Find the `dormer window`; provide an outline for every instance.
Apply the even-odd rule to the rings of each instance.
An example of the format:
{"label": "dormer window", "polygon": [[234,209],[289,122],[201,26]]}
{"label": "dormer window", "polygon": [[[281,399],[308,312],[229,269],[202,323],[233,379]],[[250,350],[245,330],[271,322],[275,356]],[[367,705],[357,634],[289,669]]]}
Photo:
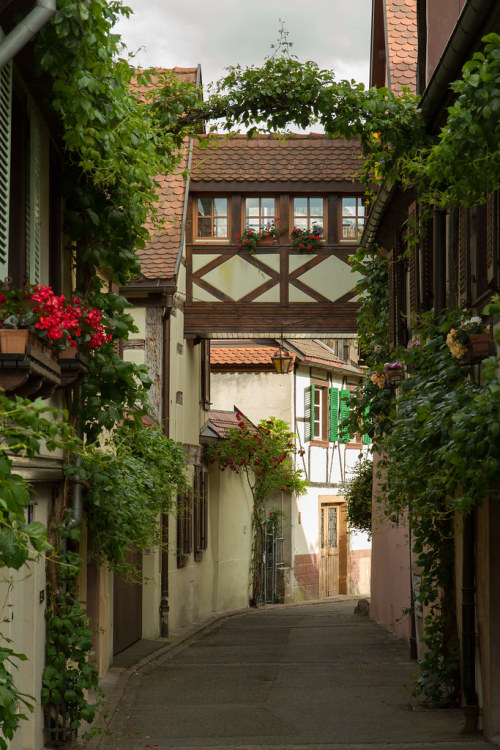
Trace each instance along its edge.
{"label": "dormer window", "polygon": [[307,197],[298,196],[293,198],[293,219],[292,223],[294,228],[301,230],[312,230],[314,226],[324,228],[324,197]]}
{"label": "dormer window", "polygon": [[228,201],[227,197],[199,197],[197,200],[197,235],[198,239],[227,239],[229,230],[228,221]]}
{"label": "dormer window", "polygon": [[245,229],[250,228],[259,231],[264,229],[274,221],[276,216],[275,197],[249,197],[245,199]]}
{"label": "dormer window", "polygon": [[365,221],[365,207],[362,197],[356,196],[343,196],[341,200],[341,226],[340,239],[343,241],[354,242],[358,242],[363,232]]}

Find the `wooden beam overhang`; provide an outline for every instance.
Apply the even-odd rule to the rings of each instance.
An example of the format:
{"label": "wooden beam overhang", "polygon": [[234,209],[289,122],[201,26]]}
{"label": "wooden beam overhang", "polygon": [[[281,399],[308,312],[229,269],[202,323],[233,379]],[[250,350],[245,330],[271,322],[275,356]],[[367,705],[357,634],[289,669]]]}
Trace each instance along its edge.
{"label": "wooden beam overhang", "polygon": [[289,193],[293,194],[300,193],[317,193],[321,194],[338,193],[362,194],[366,191],[366,187],[358,183],[347,180],[341,182],[327,181],[321,182],[299,181],[233,181],[190,181],[189,193],[222,193],[226,194],[241,193]]}

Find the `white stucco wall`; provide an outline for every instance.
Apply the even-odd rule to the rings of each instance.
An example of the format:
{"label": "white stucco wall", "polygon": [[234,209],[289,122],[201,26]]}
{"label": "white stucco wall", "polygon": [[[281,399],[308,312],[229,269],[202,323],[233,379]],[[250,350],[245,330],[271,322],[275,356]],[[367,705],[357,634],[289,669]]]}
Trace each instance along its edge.
{"label": "white stucco wall", "polygon": [[211,392],[212,408],[218,410],[232,410],[235,405],[256,425],[263,418],[272,416],[287,421],[293,431],[293,426],[290,422],[293,412],[293,377],[270,372],[252,373],[216,372],[211,374]]}

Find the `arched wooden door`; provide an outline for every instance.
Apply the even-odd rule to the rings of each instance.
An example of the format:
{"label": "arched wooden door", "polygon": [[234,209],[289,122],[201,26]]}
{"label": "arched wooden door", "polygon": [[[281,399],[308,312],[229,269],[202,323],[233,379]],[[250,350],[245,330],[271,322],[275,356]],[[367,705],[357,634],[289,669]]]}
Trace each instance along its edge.
{"label": "arched wooden door", "polygon": [[334,501],[332,496],[320,496],[320,537],[319,541],[320,555],[319,582],[319,597],[323,598],[347,593],[347,534],[346,505],[340,498]]}

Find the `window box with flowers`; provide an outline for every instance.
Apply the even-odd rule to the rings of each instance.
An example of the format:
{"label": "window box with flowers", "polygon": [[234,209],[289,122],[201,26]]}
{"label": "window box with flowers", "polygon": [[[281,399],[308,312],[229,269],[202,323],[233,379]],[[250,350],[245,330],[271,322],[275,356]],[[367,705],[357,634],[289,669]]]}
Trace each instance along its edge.
{"label": "window box with flowers", "polygon": [[455,357],[460,365],[469,365],[478,364],[488,357],[494,355],[494,345],[492,333],[486,330],[486,326],[479,316],[473,316],[457,327],[450,330],[447,336],[446,342],[453,357]]}
{"label": "window box with flowers", "polygon": [[288,231],[287,227],[283,227],[279,226],[279,219],[275,218],[271,221],[266,223],[258,230],[249,226],[243,231],[241,235],[237,234],[236,237],[239,248],[247,248],[253,253],[258,245],[275,244],[280,236]]}
{"label": "window box with flowers", "polygon": [[86,372],[86,361],[80,350],[90,350],[112,339],[111,333],[106,331],[102,322],[102,313],[79,297],[73,297],[70,302],[62,295],[56,295],[50,287],[29,285],[22,289],[14,289],[0,292],[0,386],[12,395],[47,398],[57,386],[75,384]]}
{"label": "window box with flowers", "polygon": [[324,231],[322,226],[314,224],[311,229],[302,229],[294,227],[291,233],[291,241],[293,245],[303,252],[310,252],[317,247],[318,247],[323,243]]}

